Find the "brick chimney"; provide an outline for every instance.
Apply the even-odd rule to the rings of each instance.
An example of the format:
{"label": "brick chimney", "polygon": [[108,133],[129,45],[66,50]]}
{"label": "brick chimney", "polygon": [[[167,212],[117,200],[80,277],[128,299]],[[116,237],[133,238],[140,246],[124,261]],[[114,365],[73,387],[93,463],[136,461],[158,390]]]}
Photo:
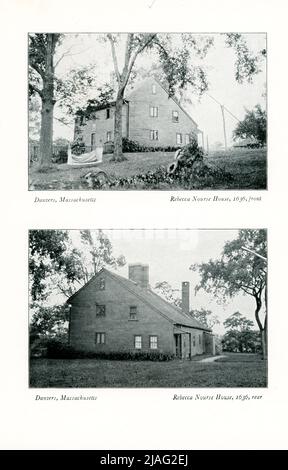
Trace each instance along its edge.
{"label": "brick chimney", "polygon": [[128,271],[129,269],[129,279],[135,282],[141,287],[146,289],[149,288],[149,265],[137,263],[133,264],[129,264]]}
{"label": "brick chimney", "polygon": [[182,284],[182,309],[183,313],[188,314],[189,314],[190,308],[189,304],[190,284],[188,281],[183,281]]}

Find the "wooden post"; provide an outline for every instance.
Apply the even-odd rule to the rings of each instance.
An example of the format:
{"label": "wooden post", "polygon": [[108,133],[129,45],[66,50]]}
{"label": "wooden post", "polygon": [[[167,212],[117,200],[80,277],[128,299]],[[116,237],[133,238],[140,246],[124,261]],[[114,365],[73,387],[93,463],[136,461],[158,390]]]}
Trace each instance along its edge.
{"label": "wooden post", "polygon": [[209,155],[209,144],[208,135],[206,136],[207,148],[207,155]]}
{"label": "wooden post", "polygon": [[225,118],[224,109],[224,105],[220,105],[222,114],[223,124],[224,137],[225,147],[225,151],[227,151],[227,140],[226,131]]}
{"label": "wooden post", "polygon": [[202,146],[204,152],[204,132],[202,131],[201,130],[202,134]]}

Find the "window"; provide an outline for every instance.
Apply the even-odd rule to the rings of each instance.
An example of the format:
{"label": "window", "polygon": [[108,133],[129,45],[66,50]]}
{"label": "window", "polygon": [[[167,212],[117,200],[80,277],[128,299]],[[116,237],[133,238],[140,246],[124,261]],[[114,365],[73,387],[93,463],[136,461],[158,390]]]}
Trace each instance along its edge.
{"label": "window", "polygon": [[195,336],[193,336],[193,347],[197,346],[196,345]]}
{"label": "window", "polygon": [[137,306],[130,306],[130,320],[136,320],[137,318]]}
{"label": "window", "polygon": [[172,122],[179,122],[179,115],[178,111],[172,111]]}
{"label": "window", "polygon": [[157,349],[158,347],[158,337],[156,336],[150,336],[149,339],[149,345],[150,349]]}
{"label": "window", "polygon": [[156,94],[156,85],[154,84],[152,84],[152,94]]}
{"label": "window", "polygon": [[104,278],[100,278],[97,282],[96,287],[97,290],[105,290],[105,280]]}
{"label": "window", "polygon": [[177,133],[176,136],[176,143],[178,144],[182,144],[182,135],[181,133]]}
{"label": "window", "polygon": [[158,137],[158,130],[150,130],[150,140],[159,140]]}
{"label": "window", "polygon": [[110,113],[110,108],[107,108],[106,111],[106,119],[109,119],[111,114]]}
{"label": "window", "polygon": [[100,332],[96,332],[95,335],[95,344],[105,344],[106,342],[106,333]]}
{"label": "window", "polygon": [[186,145],[190,143],[191,139],[190,140],[190,136],[191,135],[187,134],[185,136],[185,143]]}
{"label": "window", "polygon": [[96,316],[99,317],[104,317],[106,314],[106,310],[105,305],[97,305],[96,303]]}
{"label": "window", "polygon": [[150,106],[150,117],[158,117],[158,107],[152,106]]}
{"label": "window", "polygon": [[91,147],[92,149],[95,145],[95,133],[92,133],[91,136]]}
{"label": "window", "polygon": [[135,349],[142,349],[142,337],[141,335],[137,335],[135,336],[134,337],[134,345]]}
{"label": "window", "polygon": [[107,142],[110,142],[112,139],[112,133],[113,132],[109,131],[107,133],[107,140],[106,138]]}
{"label": "window", "polygon": [[199,335],[199,345],[201,345],[201,335]]}

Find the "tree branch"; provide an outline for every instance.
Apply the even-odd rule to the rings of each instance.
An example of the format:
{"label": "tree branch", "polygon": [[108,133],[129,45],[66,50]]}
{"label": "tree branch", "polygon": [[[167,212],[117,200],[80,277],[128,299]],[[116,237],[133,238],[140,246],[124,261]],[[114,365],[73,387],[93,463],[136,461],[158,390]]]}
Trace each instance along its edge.
{"label": "tree branch", "polygon": [[31,63],[30,61],[30,65],[41,77],[43,79],[45,75],[44,71],[37,65],[39,64],[37,64],[32,61]]}
{"label": "tree branch", "polygon": [[34,91],[38,93],[41,98],[43,98],[43,93],[41,89],[40,89],[35,85],[31,83],[29,83],[29,85]]}
{"label": "tree branch", "polygon": [[131,72],[136,60],[137,56],[154,40],[157,35],[156,33],[151,35],[150,35],[146,41],[142,45],[137,48],[131,58],[130,64],[129,64],[126,76],[124,80],[123,87],[124,89],[127,84]]}
{"label": "tree branch", "polygon": [[115,47],[114,41],[111,34],[108,34],[107,36],[109,40],[111,45],[112,55],[113,60],[114,68],[119,86],[121,85],[121,77],[119,71],[117,59]]}

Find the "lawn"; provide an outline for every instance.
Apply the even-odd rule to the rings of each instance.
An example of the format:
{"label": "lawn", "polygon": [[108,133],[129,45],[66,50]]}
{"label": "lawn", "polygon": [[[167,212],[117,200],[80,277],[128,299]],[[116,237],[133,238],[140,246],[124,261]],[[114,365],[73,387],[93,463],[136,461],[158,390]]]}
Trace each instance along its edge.
{"label": "lawn", "polygon": [[[172,162],[174,158],[174,153],[164,152],[148,152],[144,153],[126,153],[126,161],[116,163],[110,161],[112,155],[108,154],[103,156],[103,161],[100,165],[95,165],[76,167],[72,167],[65,164],[55,164],[52,168],[43,173],[37,171],[35,167],[30,167],[29,188],[32,190],[57,190],[65,189],[72,190],[87,189],[81,184],[80,177],[95,168],[103,170],[111,177],[121,178],[133,176],[137,174],[144,174],[149,171],[153,171],[160,167],[166,168],[168,164]],[[225,152],[212,152],[209,156],[205,158],[205,163],[214,168],[219,168],[233,174],[233,181],[226,182],[213,189],[266,189],[266,149],[236,149]],[[169,189],[182,189],[178,184],[174,187]],[[200,189],[210,189],[208,186]],[[158,189],[167,189],[163,186]]]}
{"label": "lawn", "polygon": [[123,387],[133,388],[138,387],[146,388],[153,387],[161,388],[178,387],[267,387],[267,364],[256,354],[239,354],[224,353],[226,357],[211,363],[201,363],[201,357],[196,360],[190,361],[174,360],[167,362],[133,361],[120,361],[89,359],[31,359],[30,364],[30,387],[43,388],[49,387],[58,388]]}

